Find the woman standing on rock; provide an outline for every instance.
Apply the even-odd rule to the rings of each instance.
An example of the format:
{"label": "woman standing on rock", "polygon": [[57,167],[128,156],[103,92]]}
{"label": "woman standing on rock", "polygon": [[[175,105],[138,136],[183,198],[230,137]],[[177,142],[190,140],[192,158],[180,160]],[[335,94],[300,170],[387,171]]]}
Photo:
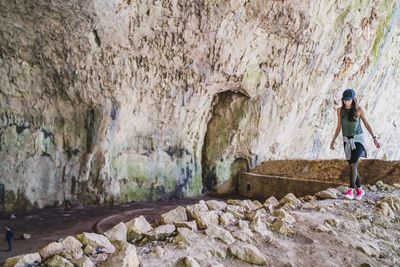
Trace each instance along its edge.
{"label": "woman standing on rock", "polygon": [[357,98],[355,97],[355,93],[353,89],[348,89],[343,92],[342,101],[342,107],[337,109],[338,124],[332,141],[330,147],[333,151],[334,147],[335,141],[341,129],[343,137],[345,155],[350,167],[350,188],[344,196],[348,199],[354,199],[353,190],[357,187],[355,198],[360,201],[365,192],[361,189],[360,177],[357,167],[358,160],[362,157],[367,157],[365,147],[365,143],[363,131],[361,127],[360,118],[362,120],[366,128],[372,137],[376,147],[379,149],[380,145],[370,126],[365,117],[363,110],[358,104]]}

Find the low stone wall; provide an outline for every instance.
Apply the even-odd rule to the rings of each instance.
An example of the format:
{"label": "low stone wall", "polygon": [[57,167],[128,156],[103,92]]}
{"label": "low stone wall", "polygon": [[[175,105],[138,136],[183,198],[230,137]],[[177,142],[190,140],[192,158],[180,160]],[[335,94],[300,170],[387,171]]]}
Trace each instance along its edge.
{"label": "low stone wall", "polygon": [[[339,159],[334,160],[275,160],[265,161],[250,171],[251,173],[263,175],[297,178],[307,180],[315,180],[329,182],[349,184],[349,167],[347,161]],[[361,176],[361,184],[374,184],[380,180],[388,184],[400,183],[400,161],[373,160],[371,159],[361,159],[358,164],[359,172]]]}
{"label": "low stone wall", "polygon": [[278,176],[256,174],[245,172],[240,177],[238,183],[238,192],[241,197],[250,198],[255,198],[263,201],[269,197],[274,196],[279,199],[285,196],[290,191],[298,197],[307,195],[311,195],[323,190],[341,185],[343,183],[337,183],[303,179],[282,177]]}

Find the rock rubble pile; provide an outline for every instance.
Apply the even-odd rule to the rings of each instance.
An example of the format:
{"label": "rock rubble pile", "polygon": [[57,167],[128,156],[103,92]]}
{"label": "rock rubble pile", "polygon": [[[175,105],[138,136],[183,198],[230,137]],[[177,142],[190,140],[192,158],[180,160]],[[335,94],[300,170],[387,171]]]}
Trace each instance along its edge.
{"label": "rock rubble pile", "polygon": [[180,206],[160,216],[159,221],[152,225],[141,215],[125,223],[121,222],[102,234],[90,233],[81,233],[75,237],[69,236],[59,242],[50,243],[37,253],[26,254],[7,259],[4,267],[19,266],[105,266],[227,266],[265,265],[276,266],[300,266],[316,264],[323,266],[338,266],[351,265],[356,266],[395,265],[400,264],[400,185],[396,184],[392,186],[380,181],[374,185],[365,185],[366,196],[360,201],[343,199],[347,188],[343,186],[328,189],[311,196],[298,198],[291,193],[279,200],[272,196],[263,203],[256,200],[238,200],[232,199],[225,201],[211,200],[184,207]]}

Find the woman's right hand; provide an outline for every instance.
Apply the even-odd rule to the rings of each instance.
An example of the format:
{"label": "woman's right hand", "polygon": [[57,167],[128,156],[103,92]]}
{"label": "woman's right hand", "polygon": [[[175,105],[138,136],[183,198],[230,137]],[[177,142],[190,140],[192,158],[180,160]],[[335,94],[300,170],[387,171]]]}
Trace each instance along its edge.
{"label": "woman's right hand", "polygon": [[375,143],[376,148],[380,148],[380,144],[376,138],[372,139],[374,140],[374,145]]}

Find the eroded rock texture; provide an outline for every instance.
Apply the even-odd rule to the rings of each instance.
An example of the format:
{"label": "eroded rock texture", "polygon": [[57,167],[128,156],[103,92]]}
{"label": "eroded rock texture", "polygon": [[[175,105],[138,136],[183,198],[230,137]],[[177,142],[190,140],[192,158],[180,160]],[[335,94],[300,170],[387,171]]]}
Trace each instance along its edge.
{"label": "eroded rock texture", "polygon": [[396,144],[399,134],[400,99],[398,95],[400,31],[399,22],[400,3],[396,1],[260,1],[252,0],[210,1],[132,1],[126,0],[46,1],[42,0],[24,1],[0,1],[0,183],[0,200],[5,210],[25,209],[69,202],[85,204],[180,197],[200,194],[203,189],[229,191],[234,176],[242,170],[254,167],[265,160],[294,158],[315,159],[342,157],[343,151],[330,152],[328,145],[336,125],[335,108],[344,89],[351,87],[355,89],[370,122],[386,149],[372,150],[372,142],[367,142],[370,157],[391,160],[400,159],[400,149]]}

